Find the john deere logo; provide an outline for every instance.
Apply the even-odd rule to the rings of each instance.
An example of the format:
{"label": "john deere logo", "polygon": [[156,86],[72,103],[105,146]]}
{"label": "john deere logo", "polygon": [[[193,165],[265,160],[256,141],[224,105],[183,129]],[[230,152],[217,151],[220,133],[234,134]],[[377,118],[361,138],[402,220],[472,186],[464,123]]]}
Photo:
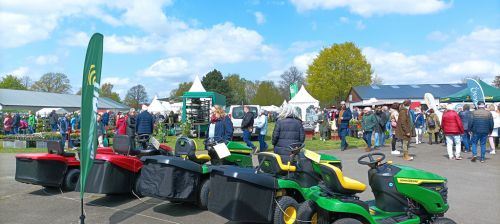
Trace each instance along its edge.
{"label": "john deere logo", "polygon": [[90,67],[87,77],[88,77],[88,85],[94,85],[96,81],[96,77],[95,72],[96,74],[95,65],[92,64]]}
{"label": "john deere logo", "polygon": [[270,162],[268,161],[264,161],[263,164],[263,166],[268,167],[270,166]]}

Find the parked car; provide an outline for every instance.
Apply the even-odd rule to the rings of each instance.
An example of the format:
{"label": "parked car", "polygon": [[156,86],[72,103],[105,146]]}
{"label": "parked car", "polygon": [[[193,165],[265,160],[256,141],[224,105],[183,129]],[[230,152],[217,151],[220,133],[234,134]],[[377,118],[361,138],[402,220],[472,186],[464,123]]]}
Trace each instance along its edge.
{"label": "parked car", "polygon": [[[233,136],[238,137],[242,137],[243,133],[241,127],[242,119],[244,115],[243,105],[232,105],[227,108],[227,113],[229,117],[230,117],[233,124],[234,129]],[[254,115],[254,119],[255,117],[256,119],[259,114],[260,110],[260,106],[258,105],[248,105],[250,109],[250,110]],[[253,132],[251,136],[258,136],[258,133],[256,133],[256,129],[255,127]],[[255,124],[254,122],[254,128]]]}

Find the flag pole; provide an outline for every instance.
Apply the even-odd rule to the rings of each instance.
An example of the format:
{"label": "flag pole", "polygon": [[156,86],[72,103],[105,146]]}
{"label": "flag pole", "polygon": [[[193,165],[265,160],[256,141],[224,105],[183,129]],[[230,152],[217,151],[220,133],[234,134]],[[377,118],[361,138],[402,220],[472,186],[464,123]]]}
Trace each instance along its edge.
{"label": "flag pole", "polygon": [[81,211],[80,220],[80,224],[84,224],[85,222],[84,206],[83,202],[83,198],[81,198]]}

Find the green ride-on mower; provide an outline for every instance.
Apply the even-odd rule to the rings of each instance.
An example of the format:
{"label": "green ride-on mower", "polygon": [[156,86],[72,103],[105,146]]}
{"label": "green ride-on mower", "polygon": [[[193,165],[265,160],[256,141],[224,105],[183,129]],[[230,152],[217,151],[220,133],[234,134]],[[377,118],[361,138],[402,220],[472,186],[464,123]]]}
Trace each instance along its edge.
{"label": "green ride-on mower", "polygon": [[444,217],[444,213],[448,210],[447,195],[448,189],[446,185],[447,179],[435,174],[402,165],[393,165],[389,162],[384,162],[385,154],[376,152],[364,155],[358,158],[358,163],[370,167],[368,172],[369,184],[376,200],[368,201],[360,201],[356,194],[364,191],[367,187],[362,183],[344,176],[341,170],[334,166],[327,164],[320,164],[322,183],[313,187],[308,191],[307,200],[301,204],[298,212],[297,223],[360,224],[364,223],[377,224],[390,224],[394,223],[409,224],[425,223],[446,224],[454,224],[452,220]]}
{"label": "green ride-on mower", "polygon": [[[144,164],[137,182],[136,193],[140,196],[147,196],[175,202],[187,202],[197,204],[201,209],[206,209],[208,197],[210,180],[209,178],[210,170],[213,165],[231,165],[245,167],[252,167],[251,148],[236,142],[225,142],[221,139],[209,138],[205,143],[208,154],[196,154],[196,142],[186,137],[181,137],[176,140],[175,152],[173,156],[158,155],[154,156],[147,156],[140,158]],[[219,144],[225,144],[231,155],[220,159],[214,148]]]}
{"label": "green ride-on mower", "polygon": [[320,191],[315,188],[321,181],[321,164],[327,164],[341,170],[341,161],[333,156],[315,153],[309,150],[301,151],[304,146],[303,142],[290,145],[291,156],[283,159],[280,155],[270,152],[258,152],[259,166],[256,168],[245,168],[233,166],[214,166],[210,175],[210,192],[208,200],[208,210],[231,221],[255,223],[277,223],[290,224],[295,223],[300,203],[309,200],[309,195],[315,195],[313,191]]}

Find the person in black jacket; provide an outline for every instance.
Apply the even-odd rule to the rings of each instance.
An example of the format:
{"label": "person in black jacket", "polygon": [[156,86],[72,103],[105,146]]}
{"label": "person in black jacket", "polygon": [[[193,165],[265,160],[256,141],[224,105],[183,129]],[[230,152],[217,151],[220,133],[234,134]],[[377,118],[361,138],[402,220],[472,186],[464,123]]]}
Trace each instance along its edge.
{"label": "person in black jacket", "polygon": [[460,111],[459,114],[460,119],[461,119],[464,130],[464,135],[463,133],[462,138],[463,144],[460,145],[464,148],[463,152],[469,152],[471,149],[471,136],[469,128],[469,125],[472,121],[472,113],[470,110],[470,106],[466,103],[463,107],[463,111]]}
{"label": "person in black jacket", "polygon": [[126,123],[126,136],[127,134],[130,138],[131,146],[132,149],[135,149],[135,135],[136,117],[136,113],[134,108],[131,108],[127,116]]}
{"label": "person in black jacket", "polygon": [[249,107],[248,106],[244,106],[244,111],[245,113],[242,121],[241,126],[243,133],[243,141],[248,145],[246,146],[251,147],[255,152],[256,147],[251,141],[251,135],[253,131],[254,119],[254,114],[251,112]]}
{"label": "person in black jacket", "polygon": [[272,143],[274,146],[274,152],[282,157],[283,162],[289,161],[291,153],[289,146],[294,143],[304,143],[305,139],[305,134],[302,122],[297,114],[296,110],[291,106],[287,105],[278,116],[278,120],[273,131],[272,139]]}

